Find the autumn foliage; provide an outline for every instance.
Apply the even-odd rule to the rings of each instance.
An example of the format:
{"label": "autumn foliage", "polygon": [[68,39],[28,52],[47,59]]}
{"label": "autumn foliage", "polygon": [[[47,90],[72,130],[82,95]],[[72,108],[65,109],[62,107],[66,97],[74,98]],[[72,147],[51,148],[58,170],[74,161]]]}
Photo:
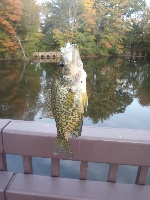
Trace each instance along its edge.
{"label": "autumn foliage", "polygon": [[22,50],[23,48],[27,57],[31,56],[34,51],[45,51],[58,50],[68,42],[77,43],[80,49],[81,54],[91,56],[96,55],[105,56],[123,54],[127,52],[131,54],[131,56],[135,54],[145,54],[149,55],[150,47],[150,25],[149,20],[150,12],[148,6],[146,10],[145,0],[107,0],[103,1],[97,0],[51,0],[43,1],[43,5],[37,5],[37,0],[0,0],[0,58],[8,58],[17,56],[19,59],[24,54]]}
{"label": "autumn foliage", "polygon": [[82,14],[82,18],[91,26],[96,24],[96,16],[95,18],[96,14],[96,9],[94,7],[95,0],[83,0],[84,9],[84,13]]}
{"label": "autumn foliage", "polygon": [[0,28],[1,32],[0,37],[0,53],[7,51],[11,52],[18,48],[19,48],[17,42],[14,37],[15,31],[15,27],[17,23],[20,19],[22,6],[21,0],[2,0],[0,4]]}

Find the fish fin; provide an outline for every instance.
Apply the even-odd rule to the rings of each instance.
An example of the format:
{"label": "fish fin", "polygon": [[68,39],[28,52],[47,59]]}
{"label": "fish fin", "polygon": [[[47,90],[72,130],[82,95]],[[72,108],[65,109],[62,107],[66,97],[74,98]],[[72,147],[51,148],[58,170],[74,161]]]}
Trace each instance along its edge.
{"label": "fish fin", "polygon": [[88,98],[87,93],[82,93],[82,103],[83,105],[86,109],[87,111],[88,102]]}
{"label": "fish fin", "polygon": [[63,137],[59,135],[57,135],[57,136],[54,143],[53,148],[53,154],[56,155],[63,153],[65,153],[65,155],[66,155],[68,159],[72,159],[72,155],[73,157],[70,144],[68,140],[65,136]]}

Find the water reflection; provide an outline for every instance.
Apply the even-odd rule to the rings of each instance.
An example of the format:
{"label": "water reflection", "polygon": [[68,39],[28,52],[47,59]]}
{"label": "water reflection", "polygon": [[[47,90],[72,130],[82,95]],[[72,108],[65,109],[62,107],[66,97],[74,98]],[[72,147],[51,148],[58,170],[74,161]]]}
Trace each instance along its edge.
{"label": "water reflection", "polygon": [[99,121],[103,122],[109,119],[115,114],[117,114],[119,119],[120,114],[125,113],[126,108],[132,103],[135,98],[137,99],[139,103],[143,106],[148,106],[149,108],[150,102],[150,69],[148,63],[141,60],[134,61],[134,65],[130,66],[130,60],[115,59],[113,60],[97,60],[94,62],[89,61],[85,63],[86,67],[85,69],[88,74],[87,81],[87,85],[89,100],[89,104],[87,113],[85,113],[85,116],[90,118],[94,123],[98,123]]}
{"label": "water reflection", "polygon": [[[129,60],[117,59],[108,60],[104,59],[90,60],[83,60],[84,64],[84,68],[87,73],[87,91],[89,99],[87,112],[84,113],[83,118],[83,124],[90,125],[93,123],[107,126],[112,126],[117,122],[124,127],[123,121],[126,122],[126,128],[141,128],[146,129],[150,128],[148,120],[150,101],[150,65],[148,61],[140,60],[135,60],[131,63]],[[57,63],[36,63],[28,64],[24,67],[23,63],[18,63],[0,62],[0,118],[7,118],[29,120],[47,120],[47,122],[52,121],[52,111],[50,107],[49,112],[49,118],[40,119],[42,109],[45,105],[45,101],[47,97],[49,88],[50,88],[55,76],[58,76],[54,72],[59,71]],[[136,116],[141,116],[139,120],[132,126],[129,125],[138,117]],[[136,103],[136,108],[133,107]],[[109,124],[106,122],[112,122]]]}
{"label": "water reflection", "polygon": [[128,105],[130,105],[132,101],[133,94],[126,90],[124,85],[126,81],[127,80],[124,80],[120,79],[120,69],[118,72],[117,66],[117,62],[114,66],[112,65],[107,65],[102,68],[98,66],[94,68],[92,76],[91,76],[87,82],[87,85],[89,97],[89,105],[88,110],[86,114],[86,116],[90,117],[94,123],[98,123],[99,120],[103,121],[109,118],[111,115],[119,113],[123,113]]}
{"label": "water reflection", "polygon": [[14,62],[16,63],[3,62],[1,63],[0,64],[0,118],[24,119],[33,119],[35,114],[36,114],[39,109],[38,104],[39,98],[38,93],[39,93],[41,89],[40,80],[41,73],[41,69],[37,68],[29,63],[28,64],[20,63]]}

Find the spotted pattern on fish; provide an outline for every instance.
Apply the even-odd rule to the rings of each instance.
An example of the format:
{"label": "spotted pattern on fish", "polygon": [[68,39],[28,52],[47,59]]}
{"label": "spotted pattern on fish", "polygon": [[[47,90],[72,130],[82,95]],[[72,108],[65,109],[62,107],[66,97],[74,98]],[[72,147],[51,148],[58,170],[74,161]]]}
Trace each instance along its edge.
{"label": "spotted pattern on fish", "polygon": [[77,138],[81,135],[83,120],[83,106],[80,100],[76,100],[75,102],[75,95],[76,95],[71,89],[71,85],[73,84],[74,80],[65,77],[60,75],[60,76],[55,79],[52,85],[51,92],[52,96],[51,101],[53,114],[56,122],[57,130],[57,136],[55,140],[54,146],[53,148],[54,154],[59,154],[63,152],[67,155],[67,157],[71,159],[72,157],[72,153],[70,145],[68,141],[68,134],[70,134],[73,138]]}

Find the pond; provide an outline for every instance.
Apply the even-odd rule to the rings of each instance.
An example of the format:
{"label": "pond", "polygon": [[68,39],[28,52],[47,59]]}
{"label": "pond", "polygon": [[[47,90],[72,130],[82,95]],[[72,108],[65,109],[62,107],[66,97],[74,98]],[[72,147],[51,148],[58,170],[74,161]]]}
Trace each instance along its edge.
{"label": "pond", "polygon": [[[87,84],[88,105],[87,110],[84,114],[83,125],[88,126],[111,127],[140,129],[150,129],[150,62],[142,59],[133,60],[117,58],[119,59],[83,59],[84,68],[87,73]],[[55,122],[51,115],[47,116],[43,113],[44,108],[46,110],[45,101],[56,71],[58,68],[58,63],[54,62],[41,63],[37,62],[26,63],[16,62],[0,62],[0,118],[4,118],[24,120],[32,120],[53,123]],[[100,168],[99,164],[89,164],[89,179],[106,181],[104,175],[107,174],[108,169],[108,165],[101,164],[101,175],[96,173],[96,169]],[[34,158],[34,174],[49,174],[49,165],[50,161],[48,159]],[[61,176],[66,176],[76,178],[79,170],[79,164],[77,161],[73,166],[69,160],[67,165],[62,161],[62,165]],[[125,178],[127,183],[128,182],[132,183],[132,179],[136,171],[135,167],[130,167],[127,177],[125,172],[129,167],[128,166],[119,168],[119,174],[117,178],[123,183]],[[20,156],[14,156],[8,155],[7,158],[11,166],[9,170],[18,171],[22,171],[21,160]],[[150,178],[148,178],[148,182],[150,185]],[[119,175],[121,171],[124,175]]]}

